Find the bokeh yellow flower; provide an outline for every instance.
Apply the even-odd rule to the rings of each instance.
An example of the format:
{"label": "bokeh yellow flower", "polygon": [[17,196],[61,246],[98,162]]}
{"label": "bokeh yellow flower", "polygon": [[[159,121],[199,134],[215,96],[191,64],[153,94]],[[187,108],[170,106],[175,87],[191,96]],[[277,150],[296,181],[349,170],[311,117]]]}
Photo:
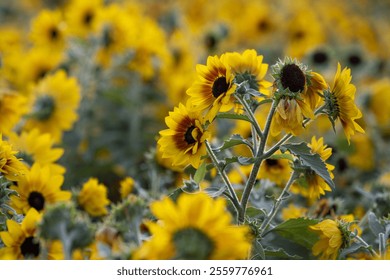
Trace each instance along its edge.
{"label": "bokeh yellow flower", "polygon": [[111,203],[110,202],[107,197],[107,189],[105,185],[99,183],[96,178],[91,178],[85,183],[84,183],[80,192],[78,195],[78,202],[82,208],[92,216],[95,217],[106,215],[108,212],[107,206]]}

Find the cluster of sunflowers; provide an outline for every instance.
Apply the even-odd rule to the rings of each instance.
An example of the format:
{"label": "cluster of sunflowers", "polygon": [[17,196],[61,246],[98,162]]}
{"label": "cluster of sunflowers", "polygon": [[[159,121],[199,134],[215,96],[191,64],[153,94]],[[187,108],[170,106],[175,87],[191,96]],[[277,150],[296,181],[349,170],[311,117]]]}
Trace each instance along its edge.
{"label": "cluster of sunflowers", "polygon": [[386,17],[390,5],[382,1],[299,1],[219,0],[210,5],[204,0],[185,1],[87,0],[22,0],[0,2],[0,259],[390,259],[390,180],[388,139],[390,134],[390,70],[387,50],[390,46],[390,24]]}

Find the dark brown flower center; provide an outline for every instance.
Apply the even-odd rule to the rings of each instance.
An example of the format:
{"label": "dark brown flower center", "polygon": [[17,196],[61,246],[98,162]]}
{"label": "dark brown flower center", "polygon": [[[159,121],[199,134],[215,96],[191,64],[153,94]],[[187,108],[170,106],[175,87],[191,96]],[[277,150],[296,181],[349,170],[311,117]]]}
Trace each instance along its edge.
{"label": "dark brown flower center", "polygon": [[323,64],[327,62],[329,58],[328,57],[327,53],[323,51],[317,51],[313,54],[312,58],[313,62],[317,64]]}
{"label": "dark brown flower center", "polygon": [[361,64],[362,62],[362,61],[361,57],[357,54],[353,54],[348,57],[348,61],[351,66],[357,66]]}
{"label": "dark brown flower center", "polygon": [[266,163],[269,167],[278,166],[279,164],[277,160],[273,159],[266,159]]}
{"label": "dark brown flower center", "polygon": [[257,24],[257,29],[262,32],[268,31],[270,28],[270,23],[265,19],[261,19]]}
{"label": "dark brown flower center", "polygon": [[50,37],[52,40],[56,40],[59,36],[59,33],[57,28],[55,27],[53,27],[50,31]]}
{"label": "dark brown flower center", "polygon": [[302,92],[304,89],[306,81],[305,76],[303,72],[300,68],[300,67],[295,64],[286,64],[281,71],[281,83],[284,89],[288,89],[292,92]]}
{"label": "dark brown flower center", "polygon": [[22,255],[25,257],[36,257],[39,255],[40,251],[40,246],[39,242],[34,239],[34,237],[29,237],[25,239],[20,248],[21,250]]}
{"label": "dark brown flower center", "polygon": [[212,93],[215,98],[217,98],[222,94],[226,92],[229,88],[229,86],[230,84],[226,82],[226,77],[222,76],[220,77],[218,77],[214,82],[212,88]]}
{"label": "dark brown flower center", "polygon": [[28,198],[28,202],[30,206],[34,208],[38,211],[41,211],[44,207],[45,203],[45,199],[41,193],[33,191],[34,192],[31,192]]}
{"label": "dark brown flower center", "polygon": [[189,127],[186,132],[184,136],[184,139],[189,145],[195,143],[196,141],[197,140],[193,138],[192,133],[192,132],[195,128],[195,126],[193,125]]}
{"label": "dark brown flower center", "polygon": [[83,23],[88,26],[90,25],[94,17],[94,15],[91,11],[87,11],[84,15],[83,19]]}

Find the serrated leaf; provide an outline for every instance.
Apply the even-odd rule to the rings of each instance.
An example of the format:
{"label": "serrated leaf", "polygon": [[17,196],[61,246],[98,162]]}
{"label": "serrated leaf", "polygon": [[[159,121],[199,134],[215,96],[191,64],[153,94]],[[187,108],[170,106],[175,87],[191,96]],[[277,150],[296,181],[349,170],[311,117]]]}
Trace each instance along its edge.
{"label": "serrated leaf", "polygon": [[368,224],[370,229],[373,233],[376,237],[377,236],[381,233],[385,233],[385,228],[378,220],[376,216],[373,212],[369,212],[371,213],[368,213]]}
{"label": "serrated leaf", "polygon": [[264,251],[266,257],[272,257],[280,259],[298,260],[302,259],[302,257],[297,255],[291,255],[282,249],[281,248],[276,250],[277,249],[265,248]]}
{"label": "serrated leaf", "polygon": [[305,247],[310,250],[318,240],[318,236],[315,232],[310,230],[309,227],[318,223],[318,221],[314,219],[302,218],[298,218],[296,219],[292,219],[288,220],[281,224],[273,228],[271,231],[276,233],[292,242],[296,243]]}
{"label": "serrated leaf", "polygon": [[207,163],[203,162],[196,171],[194,175],[194,179],[193,180],[198,184],[202,183],[201,182],[204,178],[206,174],[206,164]]}
{"label": "serrated leaf", "polygon": [[333,180],[332,180],[324,162],[318,154],[312,154],[310,149],[305,142],[302,142],[297,144],[285,144],[280,147],[280,150],[284,153],[287,149],[291,153],[299,157],[303,165],[311,168],[318,175],[325,180],[325,181],[333,190],[335,187]]}
{"label": "serrated leaf", "polygon": [[243,144],[248,146],[251,148],[252,148],[248,142],[244,139],[243,139],[241,135],[237,134],[233,134],[229,139],[224,141],[224,142],[220,147],[216,148],[213,149],[214,152],[219,152],[226,149],[230,148],[237,145],[241,145]]}
{"label": "serrated leaf", "polygon": [[224,113],[218,113],[216,117],[222,119],[226,119],[243,120],[252,123],[252,122],[249,117],[246,116],[246,115],[230,113],[222,112]]}
{"label": "serrated leaf", "polygon": [[253,244],[252,242],[251,256],[251,260],[264,260],[265,258],[265,254],[264,249],[260,242],[258,240],[254,240]]}

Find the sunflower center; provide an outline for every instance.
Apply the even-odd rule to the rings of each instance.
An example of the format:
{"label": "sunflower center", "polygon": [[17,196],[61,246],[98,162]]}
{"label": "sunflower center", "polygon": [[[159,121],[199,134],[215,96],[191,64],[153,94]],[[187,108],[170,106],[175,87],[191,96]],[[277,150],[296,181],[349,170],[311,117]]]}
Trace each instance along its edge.
{"label": "sunflower center", "polygon": [[48,95],[41,96],[43,97],[38,98],[34,105],[34,117],[39,120],[43,121],[49,119],[52,115],[54,113],[55,107],[55,103],[54,98]]}
{"label": "sunflower center", "polygon": [[189,127],[186,132],[184,136],[184,139],[189,145],[195,143],[196,141],[197,140],[193,138],[192,133],[192,132],[195,128],[195,126],[193,125]]}
{"label": "sunflower center", "polygon": [[270,26],[269,22],[265,19],[261,19],[257,24],[257,29],[260,31],[264,32],[268,30],[269,30]]}
{"label": "sunflower center", "polygon": [[329,58],[328,57],[327,53],[326,53],[323,51],[318,51],[314,53],[312,58],[314,63],[319,64],[323,64],[327,62]]}
{"label": "sunflower center", "polygon": [[83,19],[83,23],[88,26],[90,25],[94,17],[94,15],[91,11],[87,11],[84,15]]}
{"label": "sunflower center", "polygon": [[284,88],[284,89],[288,89],[292,92],[302,92],[304,89],[306,81],[305,76],[303,72],[300,68],[300,67],[295,64],[288,64],[283,67],[283,68],[281,72],[281,83]]}
{"label": "sunflower center", "polygon": [[44,207],[45,203],[45,199],[41,193],[33,191],[34,192],[31,192],[28,198],[28,202],[30,206],[34,208],[38,211],[41,211]]}
{"label": "sunflower center", "polygon": [[362,61],[361,57],[357,54],[353,54],[348,57],[348,61],[351,66],[357,66],[361,64],[362,62]]}
{"label": "sunflower center", "polygon": [[266,159],[266,162],[267,166],[272,167],[278,166],[279,164],[279,162],[277,160],[273,159]]}
{"label": "sunflower center", "polygon": [[54,27],[48,32],[50,33],[50,37],[52,40],[56,40],[59,36],[59,33],[57,28],[55,27]]}
{"label": "sunflower center", "polygon": [[226,92],[229,88],[229,86],[230,84],[226,82],[226,77],[222,76],[220,77],[218,77],[214,82],[212,88],[212,93],[215,98],[217,98],[222,94]]}
{"label": "sunflower center", "polygon": [[27,237],[22,244],[20,248],[21,250],[21,252],[24,257],[28,257],[31,256],[36,257],[39,255],[40,251],[40,244],[35,239],[34,241],[34,237]]}
{"label": "sunflower center", "polygon": [[298,31],[293,34],[293,38],[299,40],[304,38],[305,37],[305,33],[301,30],[299,31]]}
{"label": "sunflower center", "polygon": [[204,233],[200,230],[195,228],[185,228],[176,232],[173,236],[173,242],[175,246],[176,250],[176,259],[204,260],[209,258],[214,248],[214,242]]}

